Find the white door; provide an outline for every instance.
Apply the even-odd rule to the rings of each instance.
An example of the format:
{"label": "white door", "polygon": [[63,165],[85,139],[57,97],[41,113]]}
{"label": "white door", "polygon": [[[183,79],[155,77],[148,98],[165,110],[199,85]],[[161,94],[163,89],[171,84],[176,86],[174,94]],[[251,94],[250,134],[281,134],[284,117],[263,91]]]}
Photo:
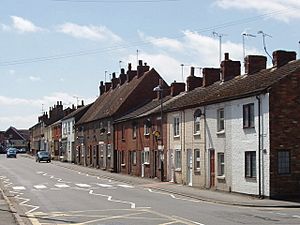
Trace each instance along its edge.
{"label": "white door", "polygon": [[188,149],[187,154],[187,184],[190,186],[192,186],[192,182],[193,166],[193,157],[192,150],[190,149]]}

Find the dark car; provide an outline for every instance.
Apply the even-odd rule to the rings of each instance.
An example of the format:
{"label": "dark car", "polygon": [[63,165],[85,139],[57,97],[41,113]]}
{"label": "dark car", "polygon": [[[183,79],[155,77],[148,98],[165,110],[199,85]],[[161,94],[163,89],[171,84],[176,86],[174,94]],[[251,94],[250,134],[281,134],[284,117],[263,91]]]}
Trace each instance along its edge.
{"label": "dark car", "polygon": [[8,159],[9,158],[16,158],[17,156],[17,149],[13,148],[8,148],[7,151],[6,155]]}
{"label": "dark car", "polygon": [[44,151],[39,151],[36,156],[36,162],[46,161],[47,162],[51,162],[51,157],[49,153],[50,152]]}

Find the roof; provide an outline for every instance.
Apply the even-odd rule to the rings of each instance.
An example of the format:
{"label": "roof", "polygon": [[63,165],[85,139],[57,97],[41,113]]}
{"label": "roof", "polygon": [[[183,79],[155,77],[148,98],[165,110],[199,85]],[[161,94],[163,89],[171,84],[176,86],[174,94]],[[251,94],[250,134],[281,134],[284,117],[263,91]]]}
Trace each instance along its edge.
{"label": "roof", "polygon": [[[189,92],[182,93],[177,96],[164,100],[163,107],[163,111],[167,112],[204,105],[231,100],[238,99],[250,96],[266,91],[275,84],[285,77],[295,72],[300,72],[300,60],[294,60],[283,66],[278,68],[274,67],[262,70],[254,74],[250,75],[244,74],[224,82],[219,81],[209,86],[197,88]],[[160,105],[153,102],[151,102],[128,115],[124,116],[119,120],[131,119],[137,117],[141,117],[160,112]]]}
{"label": "roof", "polygon": [[76,110],[72,112],[63,118],[62,120],[66,120],[74,117],[76,122],[77,121],[83,116],[83,115],[92,105],[93,103],[86,105],[76,109]]}
{"label": "roof", "polygon": [[[109,117],[113,117],[116,118],[129,111],[141,103],[135,102],[134,100],[138,96],[140,96],[139,100],[144,102],[148,102],[154,95],[153,90],[153,86],[150,91],[150,85],[157,85],[160,77],[158,73],[154,69],[150,69],[152,70],[146,72],[140,77],[135,76],[130,82],[126,81],[123,85],[118,85],[115,89],[111,89],[98,97],[94,103],[83,116],[79,121],[78,124],[86,123],[98,120]],[[145,89],[147,83],[149,88]],[[129,106],[132,106],[130,110]],[[157,83],[152,83],[155,81]],[[132,94],[135,93],[135,96]]]}

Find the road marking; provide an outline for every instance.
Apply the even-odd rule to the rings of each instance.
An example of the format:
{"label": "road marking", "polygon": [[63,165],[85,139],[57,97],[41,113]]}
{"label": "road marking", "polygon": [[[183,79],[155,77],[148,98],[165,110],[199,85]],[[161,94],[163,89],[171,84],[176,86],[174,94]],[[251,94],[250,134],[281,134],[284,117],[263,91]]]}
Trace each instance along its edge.
{"label": "road marking", "polygon": [[85,184],[74,184],[77,186],[83,188],[87,188],[91,187],[91,185]]}
{"label": "road marking", "polygon": [[14,190],[23,190],[27,189],[23,186],[16,186],[12,187]]}
{"label": "road marking", "polygon": [[294,215],[291,217],[298,218],[300,219],[300,216],[298,215]]}
{"label": "road marking", "polygon": [[97,185],[101,187],[108,188],[112,187],[112,185],[107,184],[103,184],[97,183]]}
{"label": "road marking", "polygon": [[126,188],[135,188],[133,186],[124,184],[120,184],[117,186],[121,187]]}
{"label": "road marking", "polygon": [[48,188],[44,185],[34,185],[34,188],[39,189],[45,189]]}
{"label": "road marking", "polygon": [[60,188],[66,188],[71,187],[69,185],[65,184],[56,184],[53,186]]}

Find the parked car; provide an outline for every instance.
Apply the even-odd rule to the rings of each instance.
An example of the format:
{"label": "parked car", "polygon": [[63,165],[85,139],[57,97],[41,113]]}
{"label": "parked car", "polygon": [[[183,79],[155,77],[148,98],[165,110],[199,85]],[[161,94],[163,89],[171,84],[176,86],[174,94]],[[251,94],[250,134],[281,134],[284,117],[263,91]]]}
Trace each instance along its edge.
{"label": "parked car", "polygon": [[47,162],[51,162],[51,154],[50,156],[49,152],[45,151],[39,151],[36,155],[36,162],[46,161]]}
{"label": "parked car", "polygon": [[17,152],[18,153],[26,153],[28,151],[24,148],[20,148],[22,149],[18,149]]}
{"label": "parked car", "polygon": [[17,149],[13,148],[8,148],[7,151],[6,155],[8,159],[9,158],[16,158],[17,156]]}

